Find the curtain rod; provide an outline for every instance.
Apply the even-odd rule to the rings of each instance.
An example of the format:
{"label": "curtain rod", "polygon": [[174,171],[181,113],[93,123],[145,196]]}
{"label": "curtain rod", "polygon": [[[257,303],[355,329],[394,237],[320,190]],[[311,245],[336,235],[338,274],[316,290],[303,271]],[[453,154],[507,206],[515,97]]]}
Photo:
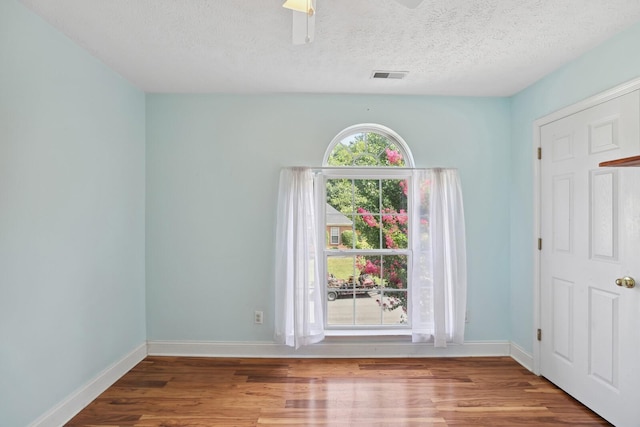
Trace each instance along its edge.
{"label": "curtain rod", "polygon": [[406,167],[370,166],[372,167],[364,166],[292,166],[283,168],[288,169],[310,169],[314,172],[321,172],[325,170],[337,171],[342,170],[346,170],[350,171],[357,170],[384,171],[405,171],[428,170],[456,170],[459,168],[447,167]]}

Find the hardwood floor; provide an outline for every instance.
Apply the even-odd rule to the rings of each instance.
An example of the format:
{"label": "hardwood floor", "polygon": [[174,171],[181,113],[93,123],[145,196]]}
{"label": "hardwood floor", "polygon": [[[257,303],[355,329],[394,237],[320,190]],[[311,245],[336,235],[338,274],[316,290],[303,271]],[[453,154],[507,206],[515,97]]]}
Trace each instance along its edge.
{"label": "hardwood floor", "polygon": [[67,426],[258,426],[267,425],[396,426],[556,426],[560,425],[601,426],[609,424],[543,378],[533,375],[509,357],[479,358],[335,359],[270,359],[222,358],[147,357],[69,422]]}

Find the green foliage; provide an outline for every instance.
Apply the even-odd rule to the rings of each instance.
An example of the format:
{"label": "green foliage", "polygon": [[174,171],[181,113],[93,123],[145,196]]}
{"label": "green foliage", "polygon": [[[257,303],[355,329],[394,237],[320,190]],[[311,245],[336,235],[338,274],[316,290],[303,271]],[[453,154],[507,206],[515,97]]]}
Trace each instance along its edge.
{"label": "green foliage", "polygon": [[346,179],[333,179],[328,181],[326,186],[327,196],[327,202],[339,211],[348,216],[353,212],[353,197],[352,180]]}
{"label": "green foliage", "polygon": [[335,147],[328,160],[329,165],[334,166],[405,166],[404,159],[396,157],[389,157],[386,150],[388,149],[396,153],[400,150],[391,141],[384,136],[380,134],[372,132],[367,132],[354,135],[347,138]]}
{"label": "green foliage", "polygon": [[351,230],[346,230],[341,233],[341,241],[342,245],[348,248],[365,249],[371,249],[371,247],[368,243],[366,239],[359,238],[358,234],[355,234],[355,247],[354,244],[354,232]]}
{"label": "green foliage", "polygon": [[[380,249],[380,231],[378,227],[368,226],[364,221],[362,216],[357,216],[355,222],[356,230],[359,236],[358,240],[362,242],[366,242],[368,248],[376,249]],[[376,222],[379,222],[375,216],[371,215]]]}
{"label": "green foliage", "polygon": [[341,144],[337,144],[331,154],[328,160],[329,165],[334,166],[338,166],[353,165],[353,156],[348,148]]}
{"label": "green foliage", "polygon": [[388,233],[388,234],[394,242],[397,247],[397,248],[401,248],[404,249],[408,247],[408,238],[407,233],[400,230],[395,230]]}
{"label": "green foliage", "polygon": [[[407,200],[399,180],[361,180],[336,179],[327,181],[327,202],[341,212],[348,215],[357,212],[357,208],[362,208],[373,213],[380,212],[382,208],[407,209]],[[380,166],[401,167],[406,164],[400,155],[398,149],[392,142],[382,135],[371,132],[353,135],[335,146],[327,162],[332,166],[365,166],[376,167]],[[389,159],[396,160],[393,164]]]}
{"label": "green foliage", "polygon": [[371,249],[371,247],[367,242],[366,240],[362,239],[357,239],[356,244],[356,249],[364,250]]}
{"label": "green foliage", "polygon": [[350,248],[354,247],[353,242],[354,244],[354,234],[352,230],[346,230],[341,233],[341,239],[342,245],[343,245]]}

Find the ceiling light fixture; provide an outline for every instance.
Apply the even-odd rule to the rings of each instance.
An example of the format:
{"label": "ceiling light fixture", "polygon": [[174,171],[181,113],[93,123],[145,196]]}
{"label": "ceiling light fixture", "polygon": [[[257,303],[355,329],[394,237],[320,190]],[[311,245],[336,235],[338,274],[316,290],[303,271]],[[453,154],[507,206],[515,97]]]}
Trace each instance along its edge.
{"label": "ceiling light fixture", "polygon": [[286,0],[282,7],[289,9],[307,14],[312,17],[315,12],[313,7],[312,0]]}

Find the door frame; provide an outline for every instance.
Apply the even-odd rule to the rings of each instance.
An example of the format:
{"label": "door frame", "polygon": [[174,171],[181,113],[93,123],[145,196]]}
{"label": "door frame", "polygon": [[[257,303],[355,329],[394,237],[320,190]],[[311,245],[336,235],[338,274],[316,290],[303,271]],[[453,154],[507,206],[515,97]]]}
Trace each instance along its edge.
{"label": "door frame", "polygon": [[640,76],[607,90],[555,111],[534,121],[533,125],[532,156],[533,161],[534,211],[533,215],[534,223],[532,241],[534,245],[533,274],[534,295],[533,320],[533,372],[537,375],[541,375],[541,342],[537,340],[536,332],[541,326],[541,251],[537,249],[537,242],[541,235],[541,162],[537,156],[538,150],[541,146],[540,131],[542,126],[592,107],[636,90],[640,89]]}

